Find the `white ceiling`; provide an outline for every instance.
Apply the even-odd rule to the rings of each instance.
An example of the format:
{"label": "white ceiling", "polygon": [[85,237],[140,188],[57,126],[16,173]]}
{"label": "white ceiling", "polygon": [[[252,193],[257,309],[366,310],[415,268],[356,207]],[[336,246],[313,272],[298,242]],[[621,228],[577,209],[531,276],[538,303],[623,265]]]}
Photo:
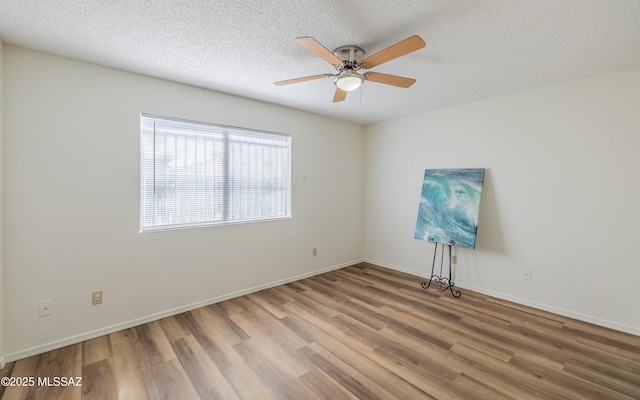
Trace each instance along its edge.
{"label": "white ceiling", "polygon": [[[362,124],[368,124],[396,117],[468,102],[543,85],[640,65],[640,0],[304,0],[0,0],[0,37],[6,43],[300,109]],[[361,46],[369,56],[416,33],[427,42],[426,48],[376,67],[374,71],[415,78],[418,82],[408,89],[368,82],[341,103],[331,103],[335,88],[330,78],[277,87],[272,82],[304,76],[336,72],[333,67],[295,42],[295,37],[312,36],[330,50],[346,44]]]}

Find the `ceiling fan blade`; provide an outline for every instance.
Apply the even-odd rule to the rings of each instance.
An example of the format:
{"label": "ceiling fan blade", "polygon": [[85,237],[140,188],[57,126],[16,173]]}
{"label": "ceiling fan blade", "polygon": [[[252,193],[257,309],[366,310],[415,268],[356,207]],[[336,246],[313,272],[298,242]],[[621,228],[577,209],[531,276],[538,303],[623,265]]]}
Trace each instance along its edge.
{"label": "ceiling fan blade", "polygon": [[368,72],[363,75],[366,77],[366,80],[405,88],[407,88],[414,84],[416,81],[415,79],[381,73],[373,72]]}
{"label": "ceiling fan blade", "polygon": [[333,102],[340,102],[345,100],[347,95],[347,92],[342,90],[338,88],[336,88],[336,91],[333,100]]}
{"label": "ceiling fan blade", "polygon": [[426,44],[420,36],[414,35],[383,50],[368,57],[361,61],[364,68],[369,69],[399,57],[420,49],[426,46]]}
{"label": "ceiling fan blade", "polygon": [[280,86],[285,85],[296,83],[313,80],[333,76],[330,74],[322,74],[318,75],[310,76],[281,81],[275,82],[274,81],[274,85]]}
{"label": "ceiling fan blade", "polygon": [[310,37],[300,37],[295,40],[301,45],[318,56],[322,58],[329,63],[333,65],[342,65],[343,61],[336,56],[330,51],[321,44],[314,39]]}

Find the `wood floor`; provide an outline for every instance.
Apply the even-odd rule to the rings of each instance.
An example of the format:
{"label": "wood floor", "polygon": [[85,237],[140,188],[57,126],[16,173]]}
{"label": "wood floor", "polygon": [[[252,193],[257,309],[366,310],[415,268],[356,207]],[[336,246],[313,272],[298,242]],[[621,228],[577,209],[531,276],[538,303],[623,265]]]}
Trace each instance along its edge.
{"label": "wood floor", "polygon": [[35,387],[6,387],[4,400],[35,399],[135,399],[296,399],[492,399],[640,399],[640,338],[467,291],[458,300],[434,287],[420,289],[420,278],[364,263],[220,303],[8,364],[3,373],[16,377],[74,377],[82,377],[81,387]]}

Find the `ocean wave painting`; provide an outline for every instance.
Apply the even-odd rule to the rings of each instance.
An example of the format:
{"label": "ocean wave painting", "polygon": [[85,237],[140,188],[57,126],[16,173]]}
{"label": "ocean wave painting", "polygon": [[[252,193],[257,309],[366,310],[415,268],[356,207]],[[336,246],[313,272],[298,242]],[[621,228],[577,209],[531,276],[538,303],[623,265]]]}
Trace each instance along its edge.
{"label": "ocean wave painting", "polygon": [[485,170],[481,169],[426,169],[424,176],[415,234],[416,239],[446,244],[475,249],[480,200]]}

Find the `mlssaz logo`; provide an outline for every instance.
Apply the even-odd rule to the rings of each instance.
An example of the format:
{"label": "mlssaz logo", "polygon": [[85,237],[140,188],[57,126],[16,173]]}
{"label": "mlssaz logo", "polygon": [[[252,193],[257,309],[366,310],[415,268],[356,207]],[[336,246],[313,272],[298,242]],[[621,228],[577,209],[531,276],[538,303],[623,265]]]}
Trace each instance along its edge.
{"label": "mlssaz logo", "polygon": [[55,387],[77,386],[80,387],[82,386],[82,377],[59,377],[38,377],[38,386]]}

